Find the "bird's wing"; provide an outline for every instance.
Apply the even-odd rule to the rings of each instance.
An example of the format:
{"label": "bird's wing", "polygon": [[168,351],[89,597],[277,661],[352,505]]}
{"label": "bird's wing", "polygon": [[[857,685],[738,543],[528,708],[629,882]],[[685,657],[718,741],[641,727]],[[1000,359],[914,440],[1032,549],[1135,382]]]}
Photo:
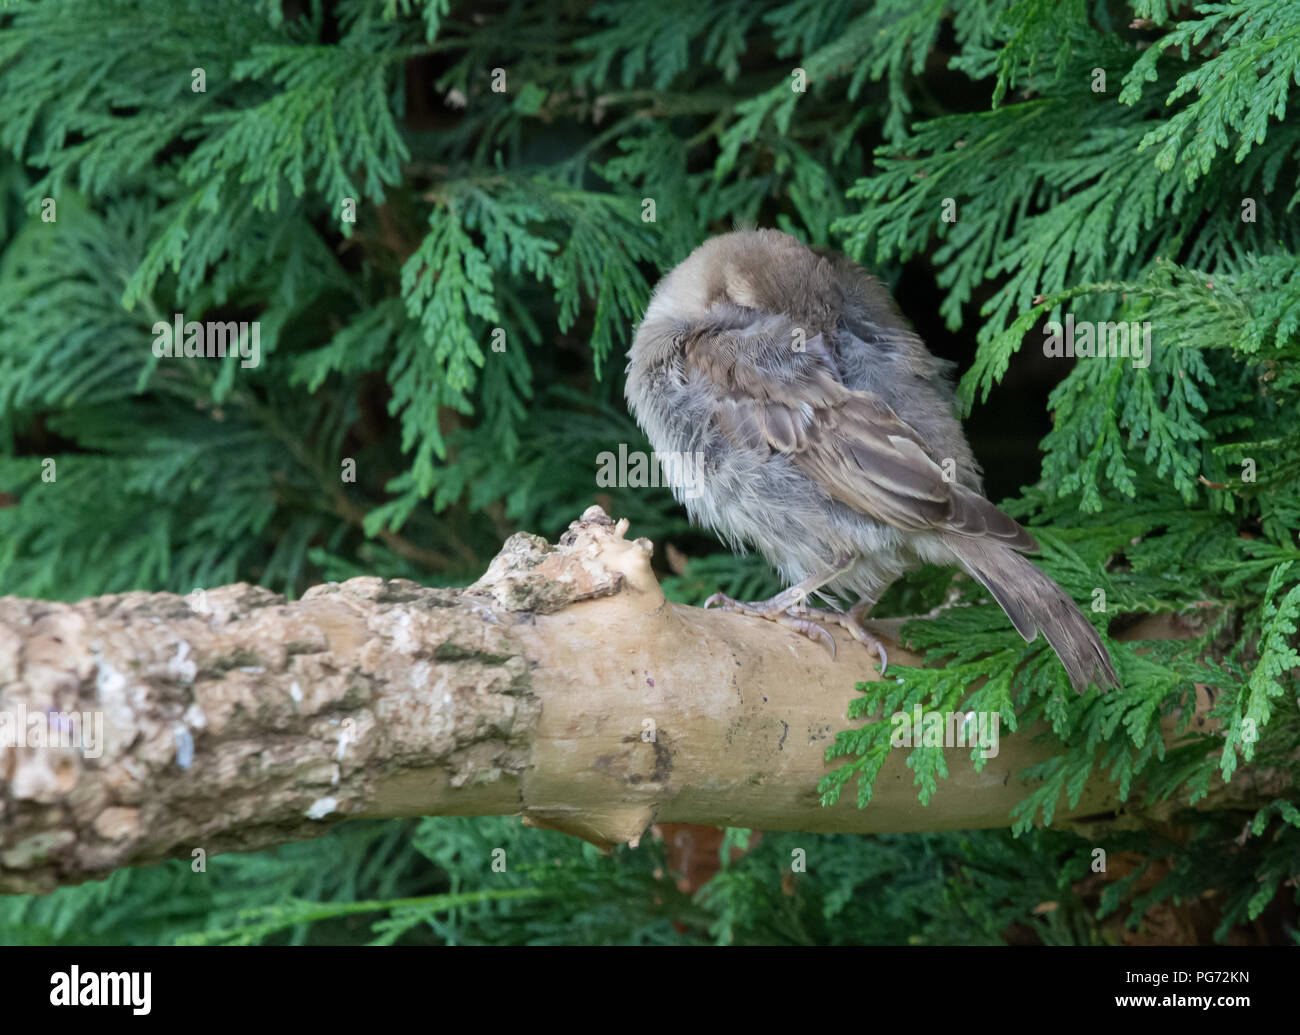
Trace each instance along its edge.
{"label": "bird's wing", "polygon": [[920,436],[877,393],[850,389],[843,384],[833,356],[820,334],[803,341],[787,317],[759,316],[742,326],[707,326],[683,337],[683,359],[686,375],[699,377],[716,392],[718,429],[736,446],[785,454],[828,495],[884,523],[908,531],[931,531],[1000,539],[1016,549],[1033,550],[1036,544],[1027,532],[978,493],[946,477]]}

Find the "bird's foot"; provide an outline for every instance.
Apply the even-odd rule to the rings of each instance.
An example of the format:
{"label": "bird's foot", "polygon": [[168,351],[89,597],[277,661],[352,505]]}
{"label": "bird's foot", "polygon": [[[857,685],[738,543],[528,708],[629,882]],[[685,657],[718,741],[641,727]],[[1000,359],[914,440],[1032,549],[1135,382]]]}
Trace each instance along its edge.
{"label": "bird's foot", "polygon": [[714,594],[705,601],[704,608],[716,607],[728,611],[761,618],[772,621],[820,643],[828,649],[833,657],[837,655],[836,641],[824,626],[830,624],[841,626],[878,657],[880,664],[880,673],[884,674],[888,661],[884,644],[865,630],[853,613],[809,608],[804,603],[790,603],[789,591],[766,601],[746,602],[738,601],[720,592]]}
{"label": "bird's foot", "polygon": [[888,663],[887,652],[882,641],[867,631],[862,624],[862,619],[855,608],[846,613],[834,610],[807,610],[806,617],[812,620],[840,626],[877,657],[879,664],[879,673],[884,676]]}
{"label": "bird's foot", "polygon": [[751,602],[741,602],[718,591],[707,599],[703,606],[707,608],[716,607],[722,610],[765,619],[790,629],[825,646],[834,658],[836,651],[835,641],[828,631],[808,618],[809,610],[801,605],[789,605],[779,596],[767,601]]}

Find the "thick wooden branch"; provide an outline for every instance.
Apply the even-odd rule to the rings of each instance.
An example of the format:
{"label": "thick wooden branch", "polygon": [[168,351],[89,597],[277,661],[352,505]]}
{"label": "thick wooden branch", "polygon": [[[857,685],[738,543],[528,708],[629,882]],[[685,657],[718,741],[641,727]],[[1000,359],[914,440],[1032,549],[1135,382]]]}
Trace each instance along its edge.
{"label": "thick wooden branch", "polygon": [[[817,779],[830,769],[823,752],[845,719],[855,682],[878,678],[874,661],[859,644],[841,636],[837,655],[771,622],[668,603],[651,573],[647,540],[629,541],[598,507],[590,509],[553,548],[534,535],[513,535],[479,583],[464,590],[429,589],[408,581],[361,578],[315,587],[296,603],[244,583],[194,594],[130,593],[65,604],[0,597],[0,891],[36,891],[105,875],[116,867],[170,857],[262,848],[319,834],[332,822],[354,817],[511,814],[606,845],[636,841],[654,820],[814,831],[910,831],[1001,826],[1027,789],[1014,775],[1054,750],[1032,730],[1001,738],[998,755],[977,775],[964,748],[950,751],[950,777],[927,808],[918,804],[904,749],[891,753],[869,809],[858,810],[851,792],[833,809],[818,805]],[[1111,786],[1099,781],[1062,820],[1106,812],[1116,805]],[[920,659],[894,646],[891,661],[917,665]],[[1238,774],[1232,793],[1249,793],[1251,777]]]}

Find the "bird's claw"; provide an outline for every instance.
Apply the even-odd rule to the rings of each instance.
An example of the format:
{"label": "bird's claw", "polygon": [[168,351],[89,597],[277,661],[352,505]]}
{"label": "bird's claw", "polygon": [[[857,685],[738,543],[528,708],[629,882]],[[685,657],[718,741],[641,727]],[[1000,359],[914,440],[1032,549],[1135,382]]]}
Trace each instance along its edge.
{"label": "bird's claw", "polygon": [[880,663],[879,671],[882,676],[885,674],[888,663],[887,651],[882,641],[865,630],[858,619],[852,614],[839,615],[830,611],[829,616],[845,629],[869,650],[876,655]]}
{"label": "bird's claw", "polygon": [[807,612],[790,610],[769,616],[773,620],[797,633],[820,643],[827,648],[834,659],[837,654],[837,646],[834,637],[823,627],[807,617]]}
{"label": "bird's claw", "polygon": [[738,601],[718,591],[704,602],[704,608],[716,608],[772,621],[825,646],[833,658],[837,657],[837,645],[835,639],[824,626],[833,623],[840,626],[878,657],[881,676],[885,674],[888,663],[887,652],[882,642],[864,629],[854,615],[836,611],[826,611],[808,608],[805,604],[798,604],[784,610],[771,606],[768,601],[752,603]]}

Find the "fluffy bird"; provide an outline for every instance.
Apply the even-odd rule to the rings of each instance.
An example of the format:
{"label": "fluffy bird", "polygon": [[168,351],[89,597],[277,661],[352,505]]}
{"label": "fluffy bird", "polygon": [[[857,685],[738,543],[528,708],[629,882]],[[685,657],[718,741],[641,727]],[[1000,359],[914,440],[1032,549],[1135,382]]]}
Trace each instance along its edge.
{"label": "fluffy bird", "polygon": [[[1091,624],[1061,587],[1021,555],[1038,549],[1032,535],[983,496],[981,472],[955,415],[947,362],[931,356],[880,282],[843,256],[812,250],[790,235],[772,230],[741,230],[708,239],[658,283],[629,352],[626,387],[627,403],[658,454],[703,457],[702,475],[689,493],[679,477],[673,487],[694,521],[713,528],[735,548],[756,547],[779,572],[789,588],[767,601],[745,603],[717,593],[706,603],[776,621],[835,648],[825,624],[839,624],[878,655],[882,674],[888,664],[884,648],[861,624],[890,583],[921,562],[961,566],[989,592],[1027,642],[1041,631],[1059,656],[1075,689],[1118,684],[1110,658]],[[806,602],[814,593],[829,609],[810,609]],[[830,597],[855,603],[845,612]]]}

